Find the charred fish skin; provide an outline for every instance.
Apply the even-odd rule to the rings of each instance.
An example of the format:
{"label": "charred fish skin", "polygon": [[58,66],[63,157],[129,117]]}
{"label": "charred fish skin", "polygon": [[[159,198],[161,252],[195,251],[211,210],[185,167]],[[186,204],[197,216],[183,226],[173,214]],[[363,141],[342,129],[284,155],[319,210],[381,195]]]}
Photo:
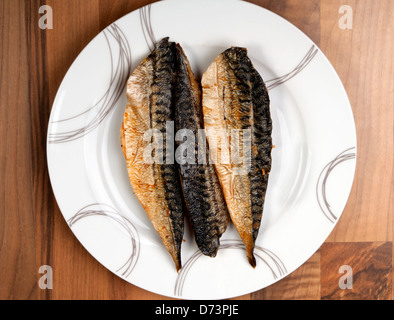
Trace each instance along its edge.
{"label": "charred fish skin", "polygon": [[[253,117],[249,121],[252,134],[252,143],[251,166],[250,170],[248,174],[250,182],[251,204],[251,209],[253,220],[253,242],[256,241],[261,222],[266,193],[268,185],[269,172],[271,171],[272,129],[272,122],[270,112],[270,101],[267,89],[262,78],[253,65],[250,59],[248,58],[246,49],[234,47],[224,52],[226,60],[233,71],[236,77],[239,90],[239,103],[243,106],[251,105]],[[248,128],[248,125],[243,124],[242,128]],[[256,263],[252,260],[251,265]]]}
{"label": "charred fish skin", "polygon": [[[129,79],[127,87],[127,94],[128,102],[121,130],[121,144],[127,163],[127,169],[131,185],[137,198],[145,210],[154,227],[172,258],[178,272],[181,268],[181,247],[184,231],[184,218],[186,210],[183,199],[178,167],[177,164],[147,163],[144,158],[144,151],[151,141],[144,141],[144,133],[151,129],[155,129],[164,135],[167,121],[174,121],[174,115],[173,92],[176,61],[175,44],[170,42],[165,38],[157,44],[155,50],[138,66]],[[167,150],[165,142],[161,147],[156,149],[155,152],[165,154],[174,150]]]}
{"label": "charred fish skin", "polygon": [[253,68],[252,75],[252,93],[254,120],[253,137],[256,148],[256,156],[249,174],[252,184],[251,193],[257,195],[257,197],[252,197],[252,209],[254,220],[254,232],[253,236],[255,241],[256,241],[261,222],[265,202],[265,198],[268,187],[269,174],[270,174],[272,166],[272,157],[271,155],[273,146],[272,141],[272,134],[273,128],[270,110],[270,101],[267,88],[260,74]]}
{"label": "charred fish skin", "polygon": [[[172,153],[173,149],[167,151],[167,147],[172,145],[166,143],[166,126],[167,122],[174,121],[175,112],[173,91],[174,92],[176,68],[176,46],[174,42],[169,42],[166,37],[158,44],[154,61],[154,65],[153,82],[151,86],[152,90],[150,101],[152,128],[158,130],[163,134],[164,140],[162,145],[163,149],[158,151],[165,155]],[[163,181],[165,192],[165,196],[169,207],[176,248],[178,256],[178,261],[181,261],[181,247],[184,231],[184,224],[185,208],[182,196],[182,189],[179,174],[179,169],[177,163],[170,164],[166,163],[154,167],[156,177],[159,181]]]}
{"label": "charred fish skin", "polygon": [[247,255],[250,264],[255,268],[256,262],[253,252],[260,227],[267,188],[269,173],[271,169],[272,131],[272,121],[270,115],[270,102],[267,90],[263,80],[247,55],[247,50],[243,48],[233,47],[220,54],[204,74],[202,78],[204,119],[206,126],[217,130],[223,129],[228,132],[232,130],[250,130],[251,136],[250,168],[247,174],[241,175],[234,175],[235,166],[218,163],[215,165],[221,182],[231,218],[246,247]]}
{"label": "charred fish skin", "polygon": [[[195,143],[193,159],[191,163],[186,162],[180,165],[181,176],[183,191],[195,239],[198,247],[203,254],[212,257],[216,257],[220,244],[220,238],[225,231],[230,220],[227,208],[218,178],[212,164],[206,163],[198,163],[198,143]],[[176,78],[175,103],[176,116],[175,117],[175,127],[176,131],[184,129],[192,131],[194,137],[198,137],[198,131],[203,128],[202,102],[201,89],[200,85],[196,80],[190,66],[190,64],[181,46],[177,44],[177,57],[178,65]],[[182,142],[177,142],[178,147]],[[207,158],[209,154],[207,151]]]}

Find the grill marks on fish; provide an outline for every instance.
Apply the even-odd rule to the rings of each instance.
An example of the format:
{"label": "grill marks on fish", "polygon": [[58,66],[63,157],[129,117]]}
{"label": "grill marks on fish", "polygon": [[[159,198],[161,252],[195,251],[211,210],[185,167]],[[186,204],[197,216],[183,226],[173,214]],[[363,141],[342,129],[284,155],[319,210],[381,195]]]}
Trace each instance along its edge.
{"label": "grill marks on fish", "polygon": [[[181,176],[183,191],[191,222],[196,242],[199,248],[204,255],[215,257],[217,253],[220,243],[220,238],[225,231],[229,222],[229,216],[219,181],[214,168],[212,164],[202,164],[198,162],[199,149],[197,141],[194,141],[193,159],[188,159],[188,161],[180,165]],[[203,120],[201,103],[201,89],[194,76],[188,60],[181,47],[177,44],[177,59],[178,65],[176,77],[175,94],[175,127],[176,131],[185,129],[190,130],[196,139],[199,135],[199,130],[203,128]],[[183,142],[177,142],[178,147]],[[209,157],[208,151],[206,156]]]}
{"label": "grill marks on fish", "polygon": [[[203,105],[205,128],[210,129],[224,131],[229,135],[232,130],[245,130],[250,133],[251,145],[250,160],[242,165],[250,165],[249,172],[245,174],[236,174],[237,164],[232,163],[228,164],[218,162],[215,166],[221,183],[231,218],[246,247],[247,255],[250,264],[255,268],[256,262],[253,252],[261,222],[269,174],[271,169],[272,131],[272,122],[270,116],[270,103],[267,90],[262,78],[255,69],[244,48],[233,47],[220,54],[203,75],[202,83],[203,87]],[[230,154],[232,140],[224,146]],[[211,148],[212,152],[217,152],[218,148]]]}
{"label": "grill marks on fish", "polygon": [[[184,231],[184,216],[186,211],[182,195],[178,164],[163,164],[157,163],[149,164],[144,161],[144,151],[152,141],[144,141],[144,133],[151,129],[157,130],[163,134],[166,128],[166,121],[174,121],[173,88],[175,79],[174,74],[176,66],[175,45],[166,38],[157,44],[155,49],[137,68],[129,78],[127,89],[128,102],[121,131],[121,141],[124,154],[127,161],[127,168],[131,185],[137,198],[143,207],[174,261],[177,271],[181,270],[181,247]],[[156,147],[155,152],[166,154],[167,150],[165,140],[160,149]]]}

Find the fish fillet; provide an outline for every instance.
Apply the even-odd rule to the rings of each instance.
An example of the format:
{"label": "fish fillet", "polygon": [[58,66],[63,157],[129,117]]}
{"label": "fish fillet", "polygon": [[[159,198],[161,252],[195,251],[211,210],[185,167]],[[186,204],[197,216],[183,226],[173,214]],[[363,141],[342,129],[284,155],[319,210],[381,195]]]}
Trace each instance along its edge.
{"label": "fish fillet", "polygon": [[199,153],[199,143],[206,146],[203,141],[198,141],[198,136],[202,139],[206,140],[205,136],[199,136],[200,130],[203,130],[203,117],[202,112],[201,89],[200,85],[196,80],[190,66],[190,64],[184,52],[181,47],[177,44],[177,69],[175,91],[175,128],[178,135],[183,130],[188,130],[189,135],[184,131],[181,136],[182,141],[177,141],[178,150],[185,142],[183,136],[191,140],[189,145],[190,157],[184,154],[181,154],[181,159],[177,159],[180,166],[181,178],[184,196],[187,206],[191,222],[194,235],[197,245],[203,254],[211,257],[215,257],[220,245],[220,238],[225,231],[230,220],[229,215],[220,184],[213,165],[208,162],[209,152],[207,147]]}
{"label": "fish fillet", "polygon": [[[166,145],[166,125],[168,121],[174,121],[174,109],[173,98],[176,64],[176,56],[175,43],[169,41],[165,38],[157,44],[156,48],[136,69],[129,78],[127,86],[127,105],[121,130],[121,141],[123,152],[127,162],[127,169],[131,185],[137,198],[145,210],[156,231],[160,236],[166,248],[174,261],[177,271],[181,270],[181,247],[184,231],[184,218],[186,210],[183,198],[179,173],[179,169],[176,163],[167,163],[164,156],[174,151]],[[162,137],[162,144],[156,144],[151,153],[152,158],[157,160],[163,157],[163,162],[157,161],[147,161],[146,153],[151,143],[160,141],[158,136]],[[151,131],[152,136],[149,140],[143,135],[151,129],[156,131]]]}
{"label": "fish fillet", "polygon": [[[262,78],[253,66],[245,48],[233,47],[220,54],[204,73],[202,80],[204,126],[210,136],[214,133],[217,138],[216,143],[210,144],[211,157],[216,160],[215,166],[223,191],[231,219],[246,247],[247,256],[250,264],[255,267],[256,261],[253,253],[261,222],[271,166],[272,135],[272,123],[270,115],[270,102],[267,90]],[[233,157],[236,141],[249,141],[250,148],[247,148],[247,142],[243,147],[240,159],[245,161],[234,161]],[[239,140],[234,139],[234,132],[239,134]]]}

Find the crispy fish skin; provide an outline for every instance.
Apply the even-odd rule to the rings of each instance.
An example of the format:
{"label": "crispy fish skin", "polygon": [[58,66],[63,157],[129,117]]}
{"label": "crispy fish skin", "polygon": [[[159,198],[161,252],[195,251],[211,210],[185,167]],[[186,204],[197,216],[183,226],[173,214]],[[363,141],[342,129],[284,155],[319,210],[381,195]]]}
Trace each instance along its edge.
{"label": "crispy fish skin", "polygon": [[[184,196],[187,206],[196,242],[200,250],[203,254],[211,257],[215,257],[220,245],[220,238],[227,228],[230,218],[219,181],[214,168],[212,164],[207,163],[207,158],[209,154],[207,149],[204,159],[199,159],[199,154],[198,145],[196,142],[192,161],[186,162],[180,165],[181,178]],[[181,46],[177,44],[177,59],[178,63],[177,70],[175,92],[175,125],[176,133],[183,129],[189,130],[193,132],[193,136],[197,139],[199,130],[203,128],[203,122],[201,94],[201,88],[199,84],[196,80],[190,66],[190,64]],[[184,142],[177,142],[178,146]],[[204,160],[204,164],[197,160]]]}
{"label": "crispy fish skin", "polygon": [[[263,80],[248,57],[246,48],[233,47],[220,54],[205,72],[202,79],[203,93],[203,108],[205,129],[219,132],[224,130],[229,135],[232,130],[250,130],[251,145],[250,160],[250,170],[244,174],[236,174],[237,165],[231,162],[227,163],[216,162],[215,167],[224,193],[231,219],[246,247],[247,257],[252,267],[256,267],[256,261],[253,253],[261,222],[268,182],[269,174],[271,170],[272,130],[272,121],[270,115],[270,102],[267,90]],[[231,153],[231,142],[226,140],[223,147]],[[218,148],[211,147],[211,152],[218,153]]]}
{"label": "crispy fish skin", "polygon": [[[170,42],[166,38],[158,43],[154,51],[140,64],[129,78],[127,86],[127,96],[128,102],[121,130],[121,144],[127,163],[127,169],[131,185],[137,198],[145,210],[154,227],[174,261],[177,271],[181,270],[181,247],[184,231],[184,218],[186,210],[183,199],[179,174],[179,169],[176,164],[164,164],[156,163],[151,164],[144,162],[144,151],[152,141],[144,141],[144,133],[151,129],[157,129],[165,138],[166,122],[174,120],[173,90],[176,61],[175,44]],[[165,140],[161,149],[154,150],[165,155],[167,152]]]}

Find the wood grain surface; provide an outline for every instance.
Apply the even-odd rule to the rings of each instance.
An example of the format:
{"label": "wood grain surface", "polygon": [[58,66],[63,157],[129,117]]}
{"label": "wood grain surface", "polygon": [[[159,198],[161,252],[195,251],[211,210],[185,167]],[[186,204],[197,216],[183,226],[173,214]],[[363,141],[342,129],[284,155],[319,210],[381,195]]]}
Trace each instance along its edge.
{"label": "wood grain surface", "polygon": [[[122,16],[154,1],[146,0],[25,0],[0,0],[0,59],[0,153],[0,202],[1,206],[0,223],[0,299],[46,299],[140,299],[144,300],[167,299],[136,287],[122,280],[103,267],[78,242],[64,220],[52,192],[46,162],[46,134],[51,107],[60,84],[69,67],[80,52],[99,32]],[[336,69],[347,91],[353,109],[358,137],[358,154],[355,180],[347,206],[335,229],[322,247],[304,265],[281,281],[265,289],[236,299],[268,300],[293,299],[378,299],[389,300],[393,298],[392,274],[393,252],[393,215],[394,207],[393,186],[394,182],[393,107],[393,25],[394,1],[388,0],[250,0],[284,17],[308,35],[322,50]],[[53,8],[53,29],[42,30],[37,26],[40,18],[39,9],[44,4]],[[42,290],[38,284],[40,276],[39,267],[47,264],[53,268],[53,288]],[[339,20],[342,15],[339,10],[345,4],[353,10],[353,27],[346,30],[340,29]],[[340,289],[339,283],[344,275],[339,268],[345,265],[351,266],[353,273],[352,289]]]}

